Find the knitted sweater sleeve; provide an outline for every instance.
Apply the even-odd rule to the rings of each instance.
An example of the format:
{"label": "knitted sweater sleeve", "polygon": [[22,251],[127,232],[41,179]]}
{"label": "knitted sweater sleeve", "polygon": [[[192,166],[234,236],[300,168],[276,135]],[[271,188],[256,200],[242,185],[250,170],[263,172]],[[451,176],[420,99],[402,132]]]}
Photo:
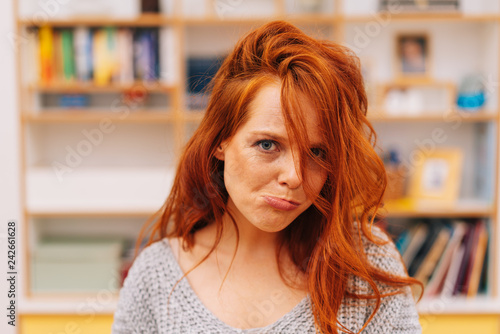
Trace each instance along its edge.
{"label": "knitted sweater sleeve", "polygon": [[120,291],[118,303],[114,316],[114,321],[112,327],[112,334],[152,333],[153,334],[158,332],[155,325],[156,321],[153,316],[154,314],[151,303],[151,279],[152,268],[149,259],[148,253],[151,249],[145,248],[135,260],[131,267]]}
{"label": "knitted sweater sleeve", "polygon": [[[400,293],[382,298],[380,306],[375,315],[363,332],[364,333],[421,334],[421,328],[414,298],[411,291],[410,287],[405,287],[402,294]],[[391,240],[377,228],[374,228],[373,235],[388,242],[384,245],[377,245],[365,240],[365,250],[369,260],[376,268],[382,271],[392,273],[398,276],[408,276],[398,251]],[[387,292],[396,291],[392,288],[379,282],[378,287],[382,293]],[[365,320],[367,320],[373,310],[373,306],[368,308],[368,312]]]}

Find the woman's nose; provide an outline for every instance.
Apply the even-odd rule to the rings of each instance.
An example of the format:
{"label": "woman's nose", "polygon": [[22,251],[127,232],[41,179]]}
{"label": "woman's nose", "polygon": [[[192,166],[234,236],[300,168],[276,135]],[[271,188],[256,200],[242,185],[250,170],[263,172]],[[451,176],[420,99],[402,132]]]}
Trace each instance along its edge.
{"label": "woman's nose", "polygon": [[300,162],[298,154],[293,154],[290,152],[284,156],[280,163],[281,164],[280,169],[279,180],[278,178],[279,183],[287,186],[292,189],[298,188],[302,183],[302,179],[300,173],[301,169],[300,168]]}

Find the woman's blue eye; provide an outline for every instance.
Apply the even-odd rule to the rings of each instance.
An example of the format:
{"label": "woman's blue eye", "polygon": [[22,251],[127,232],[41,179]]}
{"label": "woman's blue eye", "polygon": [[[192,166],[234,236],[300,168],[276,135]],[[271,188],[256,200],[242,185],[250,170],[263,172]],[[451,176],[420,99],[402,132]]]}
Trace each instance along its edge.
{"label": "woman's blue eye", "polygon": [[258,142],[258,144],[262,149],[266,151],[270,151],[274,147],[275,143],[271,140],[262,140]]}

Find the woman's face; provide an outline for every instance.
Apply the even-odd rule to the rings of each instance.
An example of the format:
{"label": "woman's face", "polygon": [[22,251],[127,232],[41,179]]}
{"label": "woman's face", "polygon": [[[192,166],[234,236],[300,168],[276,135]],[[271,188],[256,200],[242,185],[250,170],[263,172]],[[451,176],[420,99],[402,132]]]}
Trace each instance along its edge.
{"label": "woman's face", "polygon": [[[228,209],[238,223],[248,223],[263,231],[270,232],[278,232],[285,228],[312,204],[312,198],[307,198],[303,188],[303,181],[300,175],[300,168],[304,169],[306,178],[312,188],[314,197],[318,196],[326,179],[326,173],[312,160],[305,166],[299,166],[298,158],[299,154],[291,144],[288,137],[281,109],[280,98],[280,86],[276,84],[270,84],[261,88],[249,107],[249,118],[245,124],[240,127],[233,137],[223,142],[216,153],[216,157],[220,160],[224,160],[224,177],[225,185],[229,195],[228,204]],[[321,141],[316,113],[311,107],[306,123],[308,134],[311,144],[311,149],[314,154],[322,154],[324,145]]]}

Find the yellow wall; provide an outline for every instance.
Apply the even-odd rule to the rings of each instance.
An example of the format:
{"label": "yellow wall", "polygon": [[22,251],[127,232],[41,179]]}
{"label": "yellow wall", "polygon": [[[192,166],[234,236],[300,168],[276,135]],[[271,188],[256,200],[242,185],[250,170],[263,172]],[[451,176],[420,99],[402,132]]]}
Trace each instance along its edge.
{"label": "yellow wall", "polygon": [[19,319],[20,323],[18,334],[102,334],[109,334],[111,331],[111,327],[113,320],[113,315],[87,315],[83,316],[65,315],[21,315]]}
{"label": "yellow wall", "polygon": [[[64,315],[22,315],[20,318],[19,334],[109,334],[111,330],[111,325],[113,321],[113,315],[80,316]],[[419,317],[423,330],[423,334],[444,334],[448,333],[459,334],[500,334],[500,315],[427,315]]]}
{"label": "yellow wall", "polygon": [[458,334],[500,334],[500,315],[420,315],[420,321],[423,330],[423,334],[443,334],[447,333]]}

